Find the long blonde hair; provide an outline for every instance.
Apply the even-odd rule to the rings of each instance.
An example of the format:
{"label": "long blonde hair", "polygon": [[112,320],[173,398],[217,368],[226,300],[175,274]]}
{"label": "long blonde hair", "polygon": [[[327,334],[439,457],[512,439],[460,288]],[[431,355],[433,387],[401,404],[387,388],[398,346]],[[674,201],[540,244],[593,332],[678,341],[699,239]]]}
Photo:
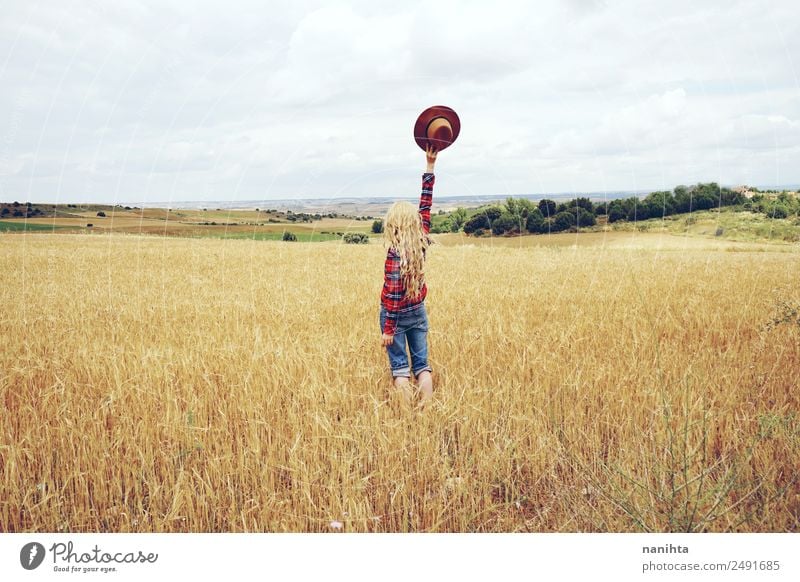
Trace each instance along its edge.
{"label": "long blonde hair", "polygon": [[397,201],[389,208],[384,221],[384,242],[397,253],[400,259],[400,266],[401,278],[409,298],[413,300],[418,296],[424,284],[424,265],[425,251],[433,242],[423,229],[421,217],[416,207],[405,201]]}

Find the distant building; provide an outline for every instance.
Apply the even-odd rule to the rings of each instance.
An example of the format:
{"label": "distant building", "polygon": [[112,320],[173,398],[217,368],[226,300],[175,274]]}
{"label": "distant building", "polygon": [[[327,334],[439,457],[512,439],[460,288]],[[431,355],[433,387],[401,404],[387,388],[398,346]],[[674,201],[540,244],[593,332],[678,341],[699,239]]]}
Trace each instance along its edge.
{"label": "distant building", "polygon": [[745,185],[741,185],[733,188],[732,187],[732,191],[739,193],[743,195],[747,198],[752,198],[756,193],[755,191],[751,190],[749,186]]}

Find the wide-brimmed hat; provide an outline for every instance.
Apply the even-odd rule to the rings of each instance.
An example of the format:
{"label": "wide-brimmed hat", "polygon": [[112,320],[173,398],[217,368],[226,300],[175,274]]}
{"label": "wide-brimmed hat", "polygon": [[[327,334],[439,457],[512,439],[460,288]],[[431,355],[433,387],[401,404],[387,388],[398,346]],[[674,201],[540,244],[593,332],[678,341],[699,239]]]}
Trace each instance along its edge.
{"label": "wide-brimmed hat", "polygon": [[437,152],[443,150],[454,142],[460,133],[460,119],[454,110],[445,106],[432,106],[423,111],[419,116],[414,127],[414,138],[418,146],[424,151],[429,143]]}

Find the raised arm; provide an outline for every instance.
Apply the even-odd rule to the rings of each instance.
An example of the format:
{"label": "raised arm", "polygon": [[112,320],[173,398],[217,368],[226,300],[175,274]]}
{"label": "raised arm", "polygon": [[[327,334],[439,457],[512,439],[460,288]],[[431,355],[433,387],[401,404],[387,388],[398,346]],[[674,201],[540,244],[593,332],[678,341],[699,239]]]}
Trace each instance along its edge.
{"label": "raised arm", "polygon": [[432,203],[433,186],[435,182],[434,168],[436,159],[438,152],[428,145],[426,149],[426,155],[427,167],[422,179],[422,190],[420,200],[419,211],[422,221],[423,230],[427,235],[430,231],[431,223],[430,219]]}

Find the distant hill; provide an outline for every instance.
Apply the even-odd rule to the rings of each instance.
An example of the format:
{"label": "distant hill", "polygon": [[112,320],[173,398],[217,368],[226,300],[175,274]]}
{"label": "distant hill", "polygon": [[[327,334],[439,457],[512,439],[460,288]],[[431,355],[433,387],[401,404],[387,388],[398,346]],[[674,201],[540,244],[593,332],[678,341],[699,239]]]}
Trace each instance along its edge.
{"label": "distant hill", "polygon": [[[417,201],[418,196],[374,197],[312,198],[298,199],[217,201],[187,201],[167,203],[163,202],[144,203],[145,207],[156,208],[191,209],[214,208],[226,210],[248,210],[258,208],[268,208],[286,211],[312,213],[324,213],[335,212],[340,214],[378,216],[384,214],[392,203],[399,200]],[[473,208],[507,199],[511,194],[471,196],[435,196],[434,201],[437,210],[452,210],[458,207]],[[650,191],[616,191],[612,192],[591,193],[525,194],[514,194],[513,198],[523,198],[536,201],[546,198],[556,200],[567,200],[580,196],[586,196],[596,201],[610,200],[627,197],[645,195]]]}

